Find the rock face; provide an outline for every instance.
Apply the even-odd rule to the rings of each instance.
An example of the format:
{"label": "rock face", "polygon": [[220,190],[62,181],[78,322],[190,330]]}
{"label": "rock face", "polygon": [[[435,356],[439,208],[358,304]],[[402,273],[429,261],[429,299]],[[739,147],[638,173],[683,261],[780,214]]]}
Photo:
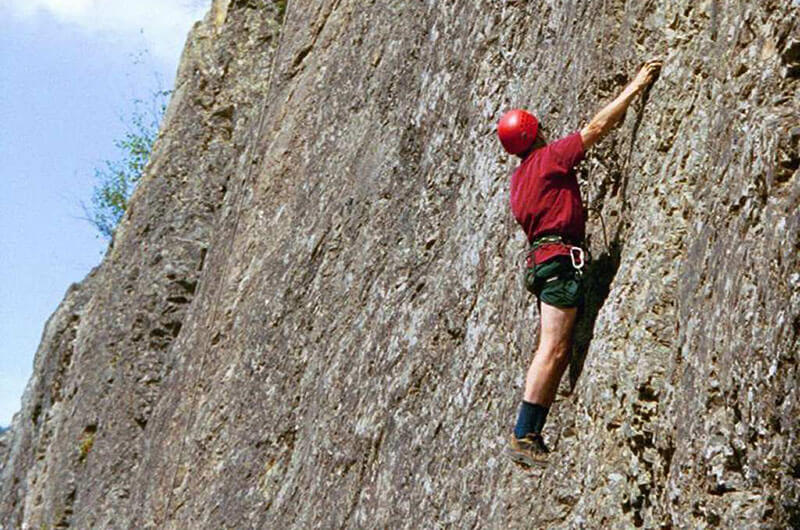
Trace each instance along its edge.
{"label": "rock face", "polygon": [[[800,324],[800,99],[800,5],[793,1],[548,2],[403,2],[217,0],[189,37],[165,123],[147,170],[103,263],[70,291],[46,325],[20,412],[0,443],[0,525],[4,528],[295,528],[323,527],[781,528],[800,525],[800,466],[798,373]],[[514,162],[503,155],[494,135],[495,120],[510,106],[527,106],[539,113],[551,139],[575,130],[621,89],[643,59],[653,55],[666,60],[661,77],[611,136],[590,152],[580,171],[594,260],[586,318],[578,332],[576,350],[545,433],[554,452],[548,468],[523,473],[500,456],[521,396],[522,377],[536,342],[537,311],[520,282],[524,238],[508,211],[508,182]]]}

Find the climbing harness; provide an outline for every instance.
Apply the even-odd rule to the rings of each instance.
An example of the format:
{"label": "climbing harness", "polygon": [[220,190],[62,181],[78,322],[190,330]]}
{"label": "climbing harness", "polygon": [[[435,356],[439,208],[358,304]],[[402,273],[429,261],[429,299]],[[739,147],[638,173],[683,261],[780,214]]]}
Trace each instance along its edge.
{"label": "climbing harness", "polygon": [[564,243],[563,239],[559,236],[555,235],[547,235],[536,238],[533,242],[531,242],[527,251],[526,260],[526,268],[531,268],[535,265],[534,260],[534,254],[537,249],[547,244],[560,244]]}
{"label": "climbing harness", "polygon": [[547,244],[566,244],[566,242],[561,236],[555,235],[547,235],[536,238],[530,245],[530,250],[534,251],[540,247]]}
{"label": "climbing harness", "polygon": [[[542,286],[558,280],[580,280],[584,273],[584,269],[591,260],[591,256],[588,250],[557,235],[546,235],[537,238],[530,244],[526,260],[526,271],[524,277],[524,283],[527,290],[538,295],[539,288],[535,285]],[[560,268],[544,278],[534,279],[537,271],[534,255],[535,251],[541,247],[550,244],[559,245],[567,248],[570,258],[571,269],[565,268]]]}
{"label": "climbing harness", "polygon": [[530,268],[535,265],[534,258],[535,251],[544,245],[555,244],[563,246],[568,249],[571,263],[577,274],[581,275],[585,266],[590,259],[589,251],[580,245],[576,245],[558,235],[546,235],[537,238],[531,243],[528,252],[526,262],[526,267]]}

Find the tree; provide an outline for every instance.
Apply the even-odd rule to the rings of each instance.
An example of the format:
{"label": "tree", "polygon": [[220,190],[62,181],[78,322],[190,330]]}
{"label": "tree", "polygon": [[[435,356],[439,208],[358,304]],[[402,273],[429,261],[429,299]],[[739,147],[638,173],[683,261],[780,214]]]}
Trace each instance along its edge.
{"label": "tree", "polygon": [[85,217],[98,231],[101,236],[111,240],[119,222],[126,211],[129,199],[142,175],[149,158],[171,91],[165,90],[157,90],[152,93],[149,101],[134,99],[134,109],[127,119],[127,130],[122,138],[115,140],[114,144],[119,152],[119,158],[112,160],[105,160],[100,167],[95,168],[94,173],[96,183],[94,187],[90,207],[81,202]]}

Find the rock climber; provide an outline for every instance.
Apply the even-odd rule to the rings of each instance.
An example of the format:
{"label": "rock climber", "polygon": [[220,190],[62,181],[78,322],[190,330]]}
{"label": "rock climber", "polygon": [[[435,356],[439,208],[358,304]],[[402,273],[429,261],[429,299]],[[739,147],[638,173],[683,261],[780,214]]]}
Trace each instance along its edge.
{"label": "rock climber", "polygon": [[585,219],[575,167],[584,158],[584,153],[620,122],[633,99],[655,80],[661,67],[661,60],[647,61],[636,76],[612,102],[605,107],[583,128],[557,141],[547,143],[536,117],[523,110],[515,109],[504,114],[498,124],[498,135],[505,151],[522,159],[511,178],[511,210],[524,231],[530,244],[525,273],[525,287],[537,297],[540,316],[539,343],[527,372],[523,397],[514,431],[510,436],[507,454],[517,465],[530,466],[545,462],[549,451],[542,437],[542,431],[550,408],[571,354],[573,328],[583,305],[584,291],[583,271],[587,257],[584,247]]}

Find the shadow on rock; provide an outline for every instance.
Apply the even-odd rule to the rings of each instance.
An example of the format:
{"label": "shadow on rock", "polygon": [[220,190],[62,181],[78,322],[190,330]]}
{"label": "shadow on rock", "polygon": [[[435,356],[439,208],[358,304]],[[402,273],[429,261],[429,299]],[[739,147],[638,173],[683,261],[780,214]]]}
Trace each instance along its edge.
{"label": "shadow on rock", "polygon": [[608,250],[595,259],[588,265],[585,277],[585,304],[581,315],[576,325],[573,350],[570,360],[569,375],[571,392],[573,391],[582,372],[584,364],[593,335],[595,322],[599,312],[609,294],[610,286],[620,265],[621,246],[618,241],[613,241]]}

